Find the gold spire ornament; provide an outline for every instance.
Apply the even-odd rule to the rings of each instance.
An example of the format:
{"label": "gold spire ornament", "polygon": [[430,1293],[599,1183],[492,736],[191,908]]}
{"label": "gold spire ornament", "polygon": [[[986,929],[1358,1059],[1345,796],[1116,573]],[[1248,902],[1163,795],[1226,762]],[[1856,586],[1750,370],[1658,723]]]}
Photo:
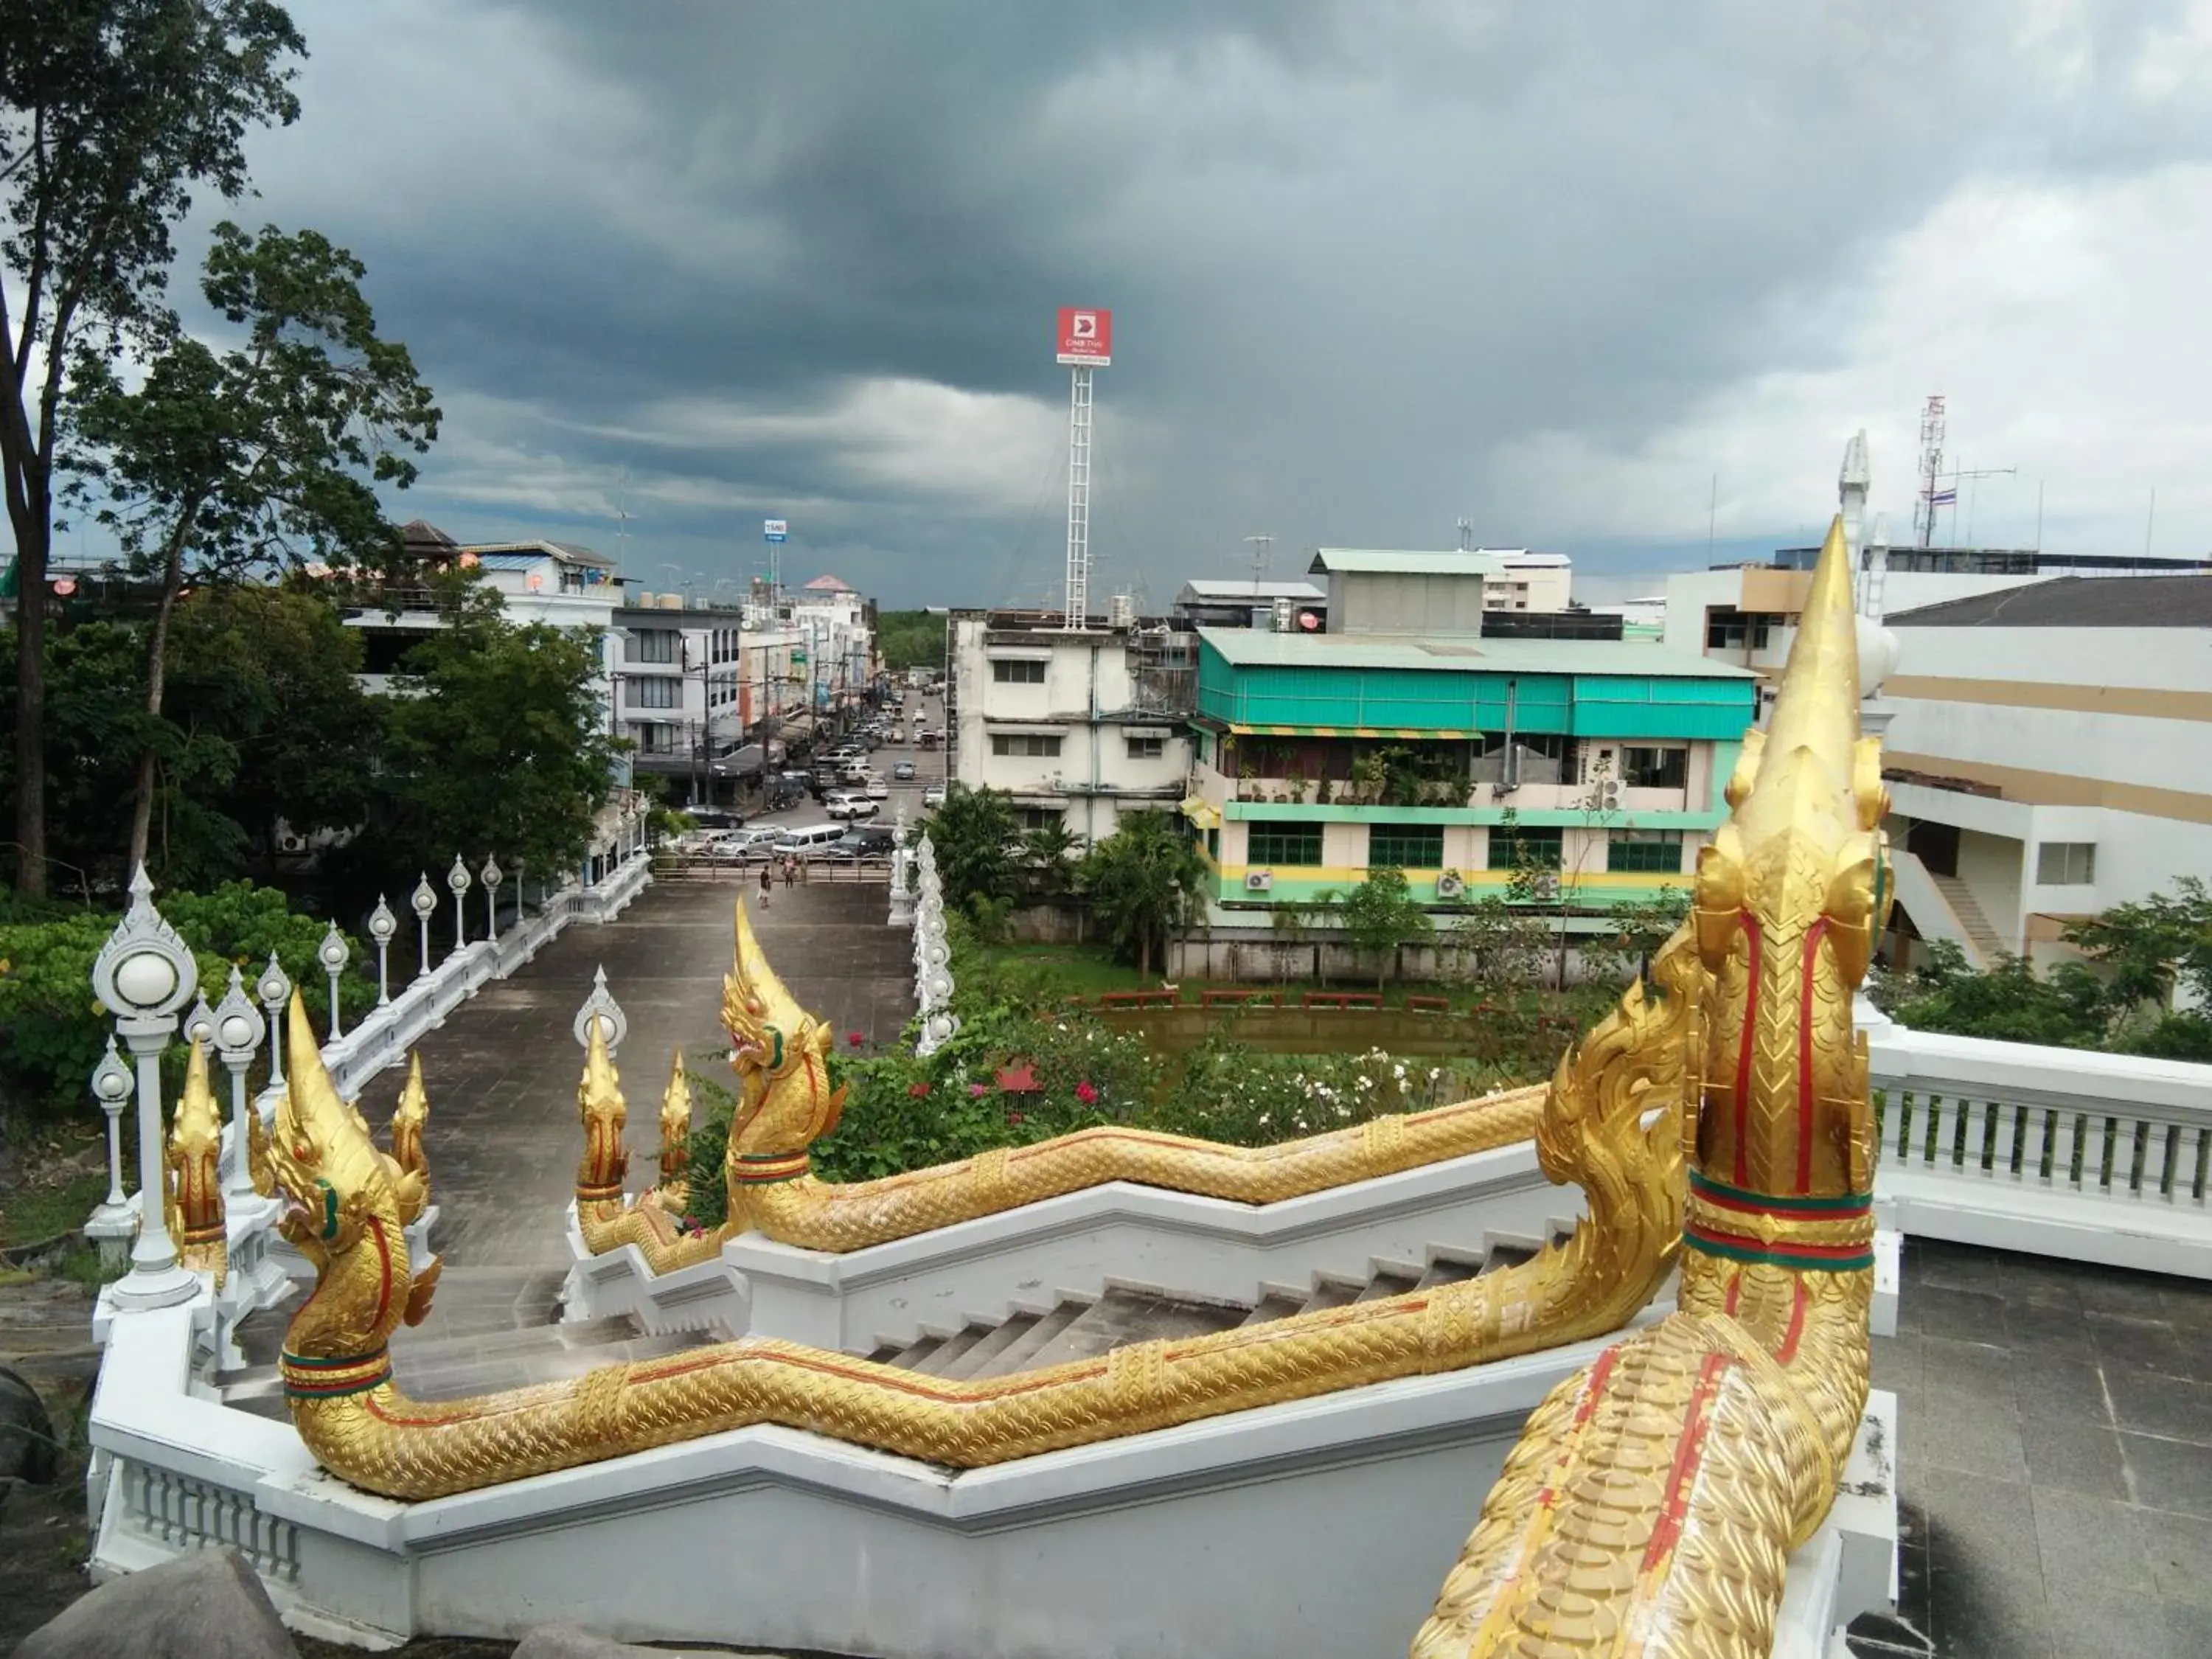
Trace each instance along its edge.
{"label": "gold spire ornament", "polygon": [[211,1273],[218,1290],[226,1283],[228,1260],[227,1222],[220,1174],[222,1116],[210,1085],[205,1043],[196,1039],[190,1045],[184,1088],[174,1114],[166,1152],[165,1220],[185,1267]]}
{"label": "gold spire ornament", "polygon": [[404,1218],[410,1223],[427,1209],[429,1193],[429,1174],[422,1139],[428,1118],[429,1107],[419,1051],[410,1051],[408,1074],[389,1124],[389,1141],[392,1158],[401,1177],[404,1210],[412,1211]]}
{"label": "gold spire ornament", "polygon": [[1688,1166],[1679,1310],[1564,1382],[1530,1419],[1412,1651],[1414,1659],[1755,1659],[1770,1652],[1787,1558],[1825,1518],[1865,1407],[1873,1255],[1870,1133],[1864,1041],[1854,1032],[1850,1005],[1889,907],[1878,744],[1860,735],[1851,571],[1839,518],[1823,547],[1767,732],[1750,733],[1727,793],[1732,816],[1699,856],[1691,915],[1668,950],[1694,952],[1698,1030],[1684,1118]]}

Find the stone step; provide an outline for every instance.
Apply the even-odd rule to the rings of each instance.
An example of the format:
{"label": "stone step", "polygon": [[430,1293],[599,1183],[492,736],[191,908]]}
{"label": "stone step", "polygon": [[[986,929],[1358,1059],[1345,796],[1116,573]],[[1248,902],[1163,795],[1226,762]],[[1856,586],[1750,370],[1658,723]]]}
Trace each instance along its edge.
{"label": "stone step", "polygon": [[1051,1346],[1067,1327],[1091,1310],[1091,1303],[1070,1297],[1051,1311],[1032,1320],[1027,1329],[969,1371],[966,1376],[1008,1376],[1015,1371],[1030,1371],[1037,1364],[1037,1352]]}
{"label": "stone step", "polygon": [[1316,1275],[1300,1311],[1313,1312],[1348,1305],[1358,1299],[1365,1286],[1364,1282],[1328,1274]]}
{"label": "stone step", "polygon": [[1293,1316],[1304,1310],[1308,1293],[1290,1287],[1277,1285],[1262,1285],[1262,1297],[1243,1322],[1246,1326],[1256,1325]]}
{"label": "stone step", "polygon": [[948,1374],[948,1368],[1000,1328],[985,1324],[969,1323],[939,1343],[936,1348],[912,1368],[919,1373],[942,1376]]}
{"label": "stone step", "polygon": [[[507,1334],[527,1341],[506,1340],[474,1352],[458,1343],[441,1347],[431,1364],[423,1364],[422,1356],[394,1353],[394,1379],[402,1392],[416,1401],[440,1401],[573,1378],[606,1364],[662,1357],[728,1340],[724,1330],[643,1334],[632,1324],[627,1336],[600,1329],[592,1342],[576,1343],[563,1340],[568,1327],[544,1327],[533,1332]],[[284,1415],[281,1376],[272,1366],[218,1377],[225,1404],[281,1419]],[[611,1319],[592,1323],[610,1328],[623,1322]]]}
{"label": "stone step", "polygon": [[1419,1267],[1401,1263],[1377,1263],[1367,1284],[1355,1298],[1355,1302],[1363,1303],[1382,1299],[1411,1291],[1419,1285],[1425,1275],[1425,1270]]}
{"label": "stone step", "polygon": [[1428,1288],[1461,1281],[1480,1275],[1490,1267],[1484,1255],[1468,1255],[1452,1252],[1437,1251],[1431,1253],[1430,1263],[1419,1279],[1418,1288]]}
{"label": "stone step", "polygon": [[1103,1296],[1050,1341],[1035,1352],[1021,1369],[1034,1370],[1099,1355],[1131,1344],[1160,1339],[1205,1335],[1238,1325],[1250,1310],[1247,1305],[1176,1297],[1155,1290],[1109,1285]]}

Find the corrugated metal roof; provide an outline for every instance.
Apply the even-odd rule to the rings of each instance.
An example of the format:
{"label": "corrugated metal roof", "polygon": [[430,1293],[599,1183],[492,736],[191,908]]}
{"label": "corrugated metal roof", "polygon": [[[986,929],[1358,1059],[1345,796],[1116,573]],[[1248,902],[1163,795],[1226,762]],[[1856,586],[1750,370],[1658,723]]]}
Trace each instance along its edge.
{"label": "corrugated metal roof", "polygon": [[552,556],[545,551],[534,552],[501,552],[477,554],[474,556],[478,567],[489,570],[526,570],[532,568],[548,561]]}
{"label": "corrugated metal roof", "polygon": [[1293,580],[1231,580],[1194,579],[1184,583],[1182,594],[1202,599],[1244,599],[1287,598],[1294,600],[1316,602],[1327,599],[1326,591],[1316,584]]}
{"label": "corrugated metal roof", "polygon": [[1328,549],[1316,549],[1309,574],[1347,573],[1493,576],[1504,573],[1504,561],[1497,555],[1477,551],[1440,551]]}
{"label": "corrugated metal roof", "polygon": [[2088,627],[2117,628],[2212,628],[2212,573],[2167,576],[2070,576],[1926,605],[1889,615],[1884,619],[1890,627],[2004,628]]}
{"label": "corrugated metal roof", "polygon": [[1468,672],[1756,679],[1757,673],[1694,653],[1642,641],[1528,638],[1391,638],[1356,635],[1301,635],[1254,629],[1200,628],[1197,634],[1231,665],[1241,667],[1401,669]]}

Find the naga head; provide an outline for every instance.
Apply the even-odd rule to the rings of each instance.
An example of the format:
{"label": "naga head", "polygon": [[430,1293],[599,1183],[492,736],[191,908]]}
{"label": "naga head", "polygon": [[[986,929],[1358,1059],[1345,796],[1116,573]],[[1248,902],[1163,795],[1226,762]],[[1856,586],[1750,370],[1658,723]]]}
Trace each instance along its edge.
{"label": "naga head", "polygon": [[663,1188],[682,1179],[688,1160],[688,1145],[692,1126],[693,1105],[691,1089],[680,1048],[674,1053],[669,1080],[663,1094],[659,1111],[659,1179]]}
{"label": "naga head", "polygon": [[586,1058],[577,1091],[578,1111],[585,1131],[585,1147],[577,1174],[576,1197],[580,1203],[621,1203],[627,1169],[627,1154],[623,1144],[627,1113],[626,1101],[606,1041],[608,1023],[605,1016],[594,1015],[587,1022]]}
{"label": "naga head", "polygon": [[228,1259],[227,1228],[220,1171],[222,1119],[210,1083],[205,1044],[197,1039],[191,1044],[184,1088],[175,1110],[168,1139],[167,1159],[170,1182],[166,1205],[166,1218],[185,1266],[213,1271],[218,1286],[222,1284]]}
{"label": "naga head", "polygon": [[843,1103],[843,1091],[830,1088],[825,1065],[833,1038],[829,1028],[802,1009],[769,965],[753,933],[743,899],[736,903],[733,967],[726,978],[721,1016],[732,1043],[739,1093],[731,1144],[732,1154],[762,1152],[796,1155],[835,1127]]}
{"label": "naga head", "polygon": [[422,1214],[428,1201],[429,1176],[422,1141],[428,1115],[428,1104],[418,1050],[410,1054],[408,1075],[390,1121],[390,1158],[395,1171],[395,1185],[404,1223],[410,1224]]}
{"label": "naga head", "polygon": [[434,1260],[418,1275],[410,1270],[402,1191],[404,1171],[375,1146],[358,1111],[342,1098],[321,1061],[319,1042],[297,992],[289,1009],[290,1065],[285,1091],[278,1100],[268,1155],[276,1185],[287,1202],[278,1229],[317,1270],[318,1289],[295,1316],[285,1347],[295,1356],[351,1355],[380,1351],[403,1317],[414,1323],[428,1310],[428,1288],[435,1281]]}
{"label": "naga head", "polygon": [[1830,1196],[1865,1192],[1871,1182],[1864,1057],[1853,1030],[1852,1002],[1889,904],[1878,740],[1860,736],[1857,645],[1849,553],[1839,518],[1832,527],[1816,567],[1767,730],[1750,732],[1726,793],[1732,815],[1698,858],[1690,927],[1705,975],[1705,1083],[1694,1152],[1703,1176],[1766,1196]]}

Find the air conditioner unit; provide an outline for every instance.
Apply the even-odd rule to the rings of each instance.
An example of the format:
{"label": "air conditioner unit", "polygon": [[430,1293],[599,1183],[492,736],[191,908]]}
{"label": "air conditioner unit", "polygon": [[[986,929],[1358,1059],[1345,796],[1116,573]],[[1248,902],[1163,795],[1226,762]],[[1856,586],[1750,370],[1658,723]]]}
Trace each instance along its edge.
{"label": "air conditioner unit", "polygon": [[1437,877],[1436,890],[1438,899],[1455,900],[1463,896],[1466,890],[1465,878],[1459,871],[1447,869]]}
{"label": "air conditioner unit", "polygon": [[1599,805],[1601,810],[1617,810],[1621,806],[1623,797],[1622,786],[1618,780],[1607,779],[1601,782],[1598,792]]}
{"label": "air conditioner unit", "polygon": [[1249,871],[1244,877],[1244,889],[1249,892],[1266,892],[1272,890],[1273,875],[1272,871]]}
{"label": "air conditioner unit", "polygon": [[1293,632],[1295,628],[1295,605],[1289,598],[1278,598],[1273,603],[1271,609],[1271,631],[1280,633]]}
{"label": "air conditioner unit", "polygon": [[295,832],[286,831],[279,835],[279,849],[287,853],[301,853],[307,849],[307,842],[306,837]]}

